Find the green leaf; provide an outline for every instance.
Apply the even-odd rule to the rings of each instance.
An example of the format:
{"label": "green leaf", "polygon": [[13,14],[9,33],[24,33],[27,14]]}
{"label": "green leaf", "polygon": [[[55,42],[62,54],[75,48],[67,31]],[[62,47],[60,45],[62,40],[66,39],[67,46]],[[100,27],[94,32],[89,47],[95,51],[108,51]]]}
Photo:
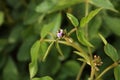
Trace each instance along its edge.
{"label": "green leaf", "polygon": [[34,78],[31,80],[53,80],[51,77],[47,76],[39,78]]}
{"label": "green leaf", "polygon": [[4,20],[4,13],[0,11],[0,26],[3,24]]}
{"label": "green leaf", "polygon": [[116,17],[117,18],[113,17],[105,16],[103,18],[106,25],[112,32],[119,36],[120,36],[120,19]]}
{"label": "green leaf", "polygon": [[105,38],[99,33],[100,34],[98,34],[104,43],[106,46],[107,44],[107,42]]}
{"label": "green leaf", "polygon": [[117,12],[114,7],[112,3],[111,4],[110,0],[90,0],[90,3],[95,5],[99,7],[106,8],[104,9],[109,9],[113,11]]}
{"label": "green leaf", "polygon": [[52,42],[51,43],[46,51],[42,61],[46,61],[45,60],[48,54],[51,49],[53,44],[54,44],[54,41]]}
{"label": "green leaf", "polygon": [[78,74],[78,73],[80,66],[78,62],[76,61],[71,60],[66,62],[65,62],[62,67],[62,70],[64,74],[63,75],[67,74],[65,75],[70,76],[72,76],[70,77],[75,76]]}
{"label": "green leaf", "polygon": [[77,18],[71,14],[69,13],[67,13],[67,16],[75,28],[76,27],[77,27],[79,23]]}
{"label": "green leaf", "polygon": [[0,39],[0,52],[3,50],[8,43],[7,39]]}
{"label": "green leaf", "polygon": [[34,43],[37,38],[36,36],[29,36],[31,37],[27,37],[25,41],[24,39],[24,41],[20,47],[18,51],[17,58],[19,61],[28,61],[30,58],[30,48],[31,48],[33,43]]}
{"label": "green leaf", "polygon": [[38,70],[38,66],[37,61],[33,61],[35,62],[31,62],[29,65],[30,78],[32,79],[36,74]]}
{"label": "green leaf", "polygon": [[86,24],[89,23],[90,20],[96,15],[97,15],[102,8],[97,8],[99,9],[96,9],[90,12],[87,16],[82,18],[80,22],[80,27],[85,27]]}
{"label": "green leaf", "polygon": [[118,65],[118,66],[114,68],[114,72],[115,80],[120,80],[120,65]]}
{"label": "green leaf", "polygon": [[77,33],[77,37],[80,43],[86,46],[93,47],[94,47],[91,43],[86,40],[88,39],[86,39],[83,31],[82,30],[78,30]]}
{"label": "green leaf", "polygon": [[65,0],[55,0],[47,1],[48,0],[44,1],[41,3],[36,7],[36,11],[40,13],[50,13],[60,10],[62,10],[76,4],[83,2],[85,0],[73,0],[69,1]]}
{"label": "green leaf", "polygon": [[40,13],[46,13],[50,10],[52,9],[55,4],[51,1],[48,1],[46,0],[41,3],[36,7],[36,11]]}
{"label": "green leaf", "polygon": [[101,16],[98,16],[96,17],[90,21],[88,29],[89,31],[88,30],[89,34],[88,32],[89,38],[90,40],[94,40],[92,39],[97,38],[95,37],[99,35],[97,35],[101,26],[102,21]]}
{"label": "green leaf", "polygon": [[40,41],[38,41],[40,40],[36,41],[33,45],[31,49],[31,63],[29,64],[30,78],[34,77],[37,72],[38,69],[37,64],[38,55],[40,46]]}
{"label": "green leaf", "polygon": [[14,27],[11,32],[9,36],[8,41],[10,43],[14,43],[20,40],[21,34],[23,30],[23,25],[18,25]]}
{"label": "green leaf", "polygon": [[44,25],[42,29],[40,34],[41,36],[41,38],[43,38],[47,36],[47,34],[51,32],[51,30],[53,34],[54,33],[55,34],[59,28],[61,23],[61,14],[59,12],[58,14],[54,14],[54,15],[55,16],[51,17],[51,21],[49,23]]}
{"label": "green leaf", "polygon": [[117,61],[119,58],[118,54],[116,50],[113,46],[108,43],[108,44],[105,45],[104,48],[105,53],[114,61]]}
{"label": "green leaf", "polygon": [[7,62],[4,68],[3,73],[3,80],[19,80],[19,74],[16,66],[13,60],[9,57]]}

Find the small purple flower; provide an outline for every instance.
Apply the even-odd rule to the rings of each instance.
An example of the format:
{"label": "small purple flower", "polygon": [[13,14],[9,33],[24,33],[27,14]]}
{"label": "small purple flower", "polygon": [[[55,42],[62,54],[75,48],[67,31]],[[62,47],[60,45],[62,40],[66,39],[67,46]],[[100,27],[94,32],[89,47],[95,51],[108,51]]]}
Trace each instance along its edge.
{"label": "small purple flower", "polygon": [[63,29],[60,29],[59,31],[58,29],[57,36],[59,39],[63,37],[64,34]]}

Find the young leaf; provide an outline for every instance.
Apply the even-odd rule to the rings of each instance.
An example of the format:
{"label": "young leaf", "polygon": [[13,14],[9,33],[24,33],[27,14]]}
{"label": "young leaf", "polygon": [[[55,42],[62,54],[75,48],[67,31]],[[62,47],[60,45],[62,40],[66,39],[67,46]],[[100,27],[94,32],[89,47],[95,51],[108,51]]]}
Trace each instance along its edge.
{"label": "young leaf", "polygon": [[89,23],[90,20],[96,15],[97,15],[102,8],[97,8],[99,9],[96,9],[90,12],[87,16],[82,18],[80,22],[80,27],[85,27],[86,24]]}
{"label": "young leaf", "polygon": [[110,0],[90,0],[90,3],[95,5],[99,7],[106,8],[104,9],[109,9],[113,11],[117,12],[117,11],[114,7],[112,3],[111,4]]}
{"label": "young leaf", "polygon": [[67,16],[75,28],[76,27],[77,27],[79,23],[77,18],[71,14],[69,13],[67,13]]}
{"label": "young leaf", "polygon": [[118,54],[116,50],[113,46],[108,43],[104,46],[104,50],[105,52],[113,61],[117,61],[119,58]]}
{"label": "young leaf", "polygon": [[38,55],[40,46],[40,41],[38,41],[40,40],[36,41],[33,45],[31,49],[31,63],[29,64],[30,78],[33,78],[37,72],[38,69],[37,64]]}
{"label": "young leaf", "polygon": [[115,80],[120,80],[120,65],[118,65],[118,66],[114,68],[114,72]]}
{"label": "young leaf", "polygon": [[81,30],[79,30],[76,32],[77,36],[77,37],[81,44],[86,45],[84,46],[95,47],[88,41],[86,40],[88,39],[86,39],[83,31]]}
{"label": "young leaf", "polygon": [[47,76],[39,78],[34,78],[31,80],[53,80],[51,77]]}

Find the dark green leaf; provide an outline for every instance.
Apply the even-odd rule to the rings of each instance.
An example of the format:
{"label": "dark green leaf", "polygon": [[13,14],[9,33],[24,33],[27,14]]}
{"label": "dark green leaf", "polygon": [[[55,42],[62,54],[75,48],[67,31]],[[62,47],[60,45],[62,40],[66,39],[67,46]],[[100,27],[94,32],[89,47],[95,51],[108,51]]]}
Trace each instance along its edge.
{"label": "dark green leaf", "polygon": [[67,16],[75,28],[76,27],[77,27],[79,23],[77,18],[71,14],[69,13],[67,13]]}
{"label": "dark green leaf", "polygon": [[8,58],[7,64],[5,66],[3,72],[3,79],[6,80],[19,80],[19,74],[17,68],[15,64],[11,58]]}
{"label": "dark green leaf", "polygon": [[3,24],[4,20],[4,13],[0,11],[0,26]]}
{"label": "dark green leaf", "polygon": [[34,78],[31,80],[53,80],[51,77],[47,76],[39,78]]}
{"label": "dark green leaf", "polygon": [[8,44],[7,39],[0,39],[0,52],[4,49],[7,44]]}
{"label": "dark green leaf", "polygon": [[104,9],[109,9],[113,11],[117,12],[114,7],[110,1],[111,0],[90,0],[90,3],[95,5],[99,7],[106,8]]}
{"label": "dark green leaf", "polygon": [[21,37],[21,33],[23,29],[23,26],[21,25],[17,25],[19,26],[14,27],[14,30],[13,28],[8,39],[9,43],[14,43],[18,41],[19,41],[20,37]]}
{"label": "dark green leaf", "polygon": [[64,57],[63,53],[58,42],[56,40],[56,48],[61,56]]}
{"label": "dark green leaf", "polygon": [[90,40],[96,37],[101,26],[102,20],[100,16],[98,16],[96,17],[90,21],[89,28],[88,26],[89,30],[88,28],[89,32],[88,30],[89,34],[88,32],[89,38]]}
{"label": "dark green leaf", "polygon": [[53,42],[51,42],[51,43],[47,49],[45,53],[42,61],[46,61],[45,60],[48,54],[51,49],[53,44],[55,43]]}
{"label": "dark green leaf", "polygon": [[114,68],[114,72],[115,80],[120,80],[120,65],[118,65],[118,66]]}
{"label": "dark green leaf", "polygon": [[113,61],[117,61],[119,58],[118,54],[116,50],[113,46],[108,43],[104,46],[104,50],[105,52]]}
{"label": "dark green leaf", "polygon": [[28,61],[30,58],[30,48],[31,48],[33,43],[34,43],[37,38],[36,36],[31,36],[27,38],[20,47],[18,52],[17,57],[19,61]]}
{"label": "dark green leaf", "polygon": [[53,3],[51,2],[53,1],[48,1],[46,0],[41,3],[36,7],[36,11],[42,13],[46,13],[50,10],[52,9],[55,4]]}
{"label": "dark green leaf", "polygon": [[69,1],[65,0],[53,0],[55,1],[51,0],[53,1],[45,1],[40,4],[36,7],[36,11],[42,13],[51,13],[56,11],[61,10],[76,4],[83,2],[85,0],[73,0]]}
{"label": "dark green leaf", "polygon": [[80,43],[86,46],[93,47],[93,45],[88,41],[87,40],[85,37],[84,32],[82,30],[78,30],[77,33],[77,37]]}
{"label": "dark green leaf", "polygon": [[54,33],[55,34],[59,28],[61,23],[61,14],[59,13],[57,14],[55,14],[53,18],[51,16],[52,19],[49,23],[44,25],[42,29],[40,35],[41,35],[41,39],[42,38],[46,37],[48,33],[50,33],[51,30],[53,34]]}
{"label": "dark green leaf", "polygon": [[99,9],[96,9],[90,12],[87,16],[82,18],[80,22],[80,27],[85,27],[86,24],[89,23],[90,20],[96,15],[97,15],[102,8],[97,8]]}
{"label": "dark green leaf", "polygon": [[118,18],[106,16],[102,17],[104,18],[104,22],[105,22],[108,28],[110,28],[111,31],[117,35],[120,36],[120,19]]}

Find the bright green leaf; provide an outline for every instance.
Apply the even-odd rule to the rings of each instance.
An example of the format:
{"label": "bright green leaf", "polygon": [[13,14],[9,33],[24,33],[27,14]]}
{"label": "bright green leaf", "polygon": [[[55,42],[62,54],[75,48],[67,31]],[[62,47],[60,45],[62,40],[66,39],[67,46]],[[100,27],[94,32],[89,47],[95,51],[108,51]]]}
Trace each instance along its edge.
{"label": "bright green leaf", "polygon": [[33,61],[35,62],[31,62],[29,65],[30,78],[32,79],[36,74],[38,70],[38,68],[37,61]]}
{"label": "bright green leaf", "polygon": [[93,47],[93,45],[88,41],[87,40],[85,37],[84,32],[82,30],[78,30],[77,33],[77,37],[80,43],[86,46]]}
{"label": "bright green leaf", "polygon": [[57,14],[55,14],[52,18],[51,16],[52,19],[49,23],[44,25],[42,29],[40,34],[41,36],[41,38],[43,38],[47,36],[47,34],[51,32],[51,30],[53,34],[55,34],[59,28],[61,23],[61,14],[59,13]]}
{"label": "bright green leaf", "polygon": [[104,46],[104,50],[105,52],[113,61],[117,61],[119,58],[118,54],[116,50],[113,46],[108,43]]}
{"label": "bright green leaf", "polygon": [[106,8],[104,9],[109,9],[113,11],[117,12],[114,7],[112,3],[111,4],[110,0],[90,0],[90,3],[95,5],[99,7]]}
{"label": "bright green leaf", "polygon": [[99,9],[96,9],[90,12],[87,16],[82,18],[80,22],[80,27],[85,27],[86,24],[89,23],[89,22],[93,17],[97,15],[102,8],[97,8]]}
{"label": "bright green leaf", "polygon": [[36,41],[33,45],[31,49],[31,63],[29,64],[30,78],[34,77],[37,72],[37,62],[38,56],[40,45],[40,41],[38,41],[40,40]]}
{"label": "bright green leaf", "polygon": [[113,17],[105,16],[103,17],[104,19],[104,23],[105,21],[106,27],[107,27],[114,33],[119,36],[120,36],[120,19],[116,17],[117,18]]}
{"label": "bright green leaf", "polygon": [[47,76],[39,78],[34,78],[31,80],[53,80],[51,77]]}
{"label": "bright green leaf", "polygon": [[0,26],[3,24],[4,20],[4,13],[0,11]]}
{"label": "bright green leaf", "polygon": [[39,60],[42,61],[44,56],[46,52],[48,47],[46,42],[40,42],[39,55]]}
{"label": "bright green leaf", "polygon": [[76,27],[77,27],[79,23],[77,18],[71,14],[69,13],[67,13],[67,16],[75,28]]}
{"label": "bright green leaf", "polygon": [[115,80],[120,80],[120,65],[118,65],[118,66],[114,68],[114,72]]}

